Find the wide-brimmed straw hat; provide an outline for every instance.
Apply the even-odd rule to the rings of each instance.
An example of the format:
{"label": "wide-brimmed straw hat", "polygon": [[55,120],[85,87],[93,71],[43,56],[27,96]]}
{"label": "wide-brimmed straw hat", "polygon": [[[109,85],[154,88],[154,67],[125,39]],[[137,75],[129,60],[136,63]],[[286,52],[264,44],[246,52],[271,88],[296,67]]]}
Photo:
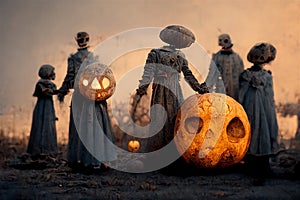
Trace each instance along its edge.
{"label": "wide-brimmed straw hat", "polygon": [[264,42],[260,43],[258,43],[253,46],[250,50],[247,56],[247,60],[252,63],[257,64],[263,64],[268,63],[274,60],[276,56],[276,48],[271,44]]}
{"label": "wide-brimmed straw hat", "polygon": [[169,25],[160,32],[160,36],[161,40],[177,48],[184,48],[188,47],[193,43],[195,42],[195,37],[193,33],[188,29],[182,26],[178,25]]}

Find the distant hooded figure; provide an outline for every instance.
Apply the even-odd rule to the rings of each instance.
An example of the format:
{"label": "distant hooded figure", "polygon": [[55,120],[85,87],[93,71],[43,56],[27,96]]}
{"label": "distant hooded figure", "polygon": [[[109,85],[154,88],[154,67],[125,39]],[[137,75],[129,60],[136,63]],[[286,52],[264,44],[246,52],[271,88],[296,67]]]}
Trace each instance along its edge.
{"label": "distant hooded figure", "polygon": [[33,112],[32,123],[27,151],[29,153],[33,155],[45,154],[49,154],[54,155],[57,153],[57,144],[56,119],[55,111],[52,96],[58,93],[56,86],[51,80],[55,79],[54,67],[50,65],[44,65],[40,67],[38,75],[42,78],[36,83],[35,90],[33,94],[34,97],[37,97],[37,101]]}
{"label": "distant hooded figure", "polygon": [[[86,99],[80,92],[79,87],[76,83],[76,78],[83,69],[93,63],[99,62],[97,56],[88,50],[89,34],[85,32],[78,32],[75,39],[79,47],[77,52],[75,54],[71,54],[68,59],[68,64],[67,73],[60,89],[61,94],[59,95],[59,99],[62,103],[64,96],[68,93],[70,89],[74,89],[74,91],[70,110],[69,133],[67,152],[67,158],[69,166],[75,169],[81,168],[95,170],[93,169],[106,168],[108,167],[102,164],[87,148],[99,148],[97,150],[101,148],[101,151],[93,152],[105,159],[108,162],[115,159],[115,154],[112,150],[103,148],[105,147],[103,138],[99,138],[98,132],[102,129],[107,137],[111,140],[113,140],[113,133],[108,114],[106,100],[100,101],[94,101]],[[74,103],[74,98],[76,101],[76,106]],[[86,139],[84,144],[82,139]],[[86,144],[90,145],[88,147],[84,145]],[[95,110],[95,113],[92,111]]]}
{"label": "distant hooded figure", "polygon": [[278,150],[278,127],[275,108],[274,99],[273,81],[271,73],[263,68],[264,65],[274,60],[276,56],[276,48],[272,45],[268,43],[258,43],[251,48],[247,56],[249,62],[253,63],[253,66],[247,69],[240,75],[239,84],[239,101],[243,106],[247,114],[251,127],[251,139],[247,155],[255,159],[251,162],[258,164],[252,168],[258,170],[263,174],[269,170],[269,165],[268,156],[272,154]]}
{"label": "distant hooded figure", "polygon": [[241,58],[238,53],[234,52],[232,48],[233,44],[229,34],[221,34],[218,38],[218,45],[222,47],[217,53],[213,54],[212,58],[217,68],[210,67],[210,72],[208,77],[209,81],[206,83],[211,83],[208,87],[215,87],[215,91],[219,93],[224,93],[229,96],[230,96],[236,100],[238,100],[239,80],[239,75],[243,72],[244,68],[243,60]]}
{"label": "distant hooded figure", "polygon": [[[193,90],[201,94],[208,92],[207,88],[205,83],[200,84],[194,76],[189,68],[188,63],[183,53],[179,49],[188,47],[195,41],[195,37],[193,33],[185,27],[177,25],[170,25],[163,29],[159,35],[161,40],[168,44],[168,45],[150,51],[147,58],[142,78],[139,82],[139,85],[136,94],[139,98],[147,93],[147,88],[153,80],[152,87],[151,106],[158,104],[163,108],[165,112],[150,110],[151,123],[150,128],[151,134],[146,140],[146,144],[142,144],[145,148],[146,153],[158,150],[168,144],[173,139],[175,120],[177,113],[184,100],[180,84],[180,74],[183,73],[185,81],[188,83]],[[157,127],[163,126],[161,130]],[[164,124],[161,123],[165,120],[166,120]]]}

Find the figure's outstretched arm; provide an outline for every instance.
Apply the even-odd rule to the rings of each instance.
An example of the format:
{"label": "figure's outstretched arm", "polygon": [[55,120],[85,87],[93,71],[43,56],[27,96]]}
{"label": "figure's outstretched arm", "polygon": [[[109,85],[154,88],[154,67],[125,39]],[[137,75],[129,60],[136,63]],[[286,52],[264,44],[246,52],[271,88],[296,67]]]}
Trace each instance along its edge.
{"label": "figure's outstretched arm", "polygon": [[74,87],[75,76],[76,74],[75,69],[75,65],[74,61],[71,57],[69,58],[68,59],[68,65],[67,72],[61,87],[59,88],[58,99],[61,102],[65,101],[64,100],[64,96],[69,93],[69,90]]}
{"label": "figure's outstretched arm", "polygon": [[144,67],[144,71],[142,77],[143,78],[139,81],[139,85],[137,90],[136,91],[138,95],[142,96],[147,93],[147,90],[150,84],[151,83],[154,76],[155,70],[155,65],[157,58],[156,52],[152,50],[148,55],[145,66]]}
{"label": "figure's outstretched arm", "polygon": [[144,69],[143,76],[142,74],[142,78],[139,82],[139,85],[135,95],[133,97],[132,108],[131,112],[131,116],[134,120],[134,116],[137,108],[142,96],[146,94],[147,94],[147,90],[154,76],[155,66],[156,59],[157,57],[156,52],[152,50],[148,55]]}
{"label": "figure's outstretched arm", "polygon": [[183,65],[182,67],[182,71],[184,75],[184,78],[193,90],[198,92],[200,94],[208,93],[209,91],[207,86],[205,82],[201,84],[200,84],[194,76],[191,70],[189,69],[187,60],[184,59]]}

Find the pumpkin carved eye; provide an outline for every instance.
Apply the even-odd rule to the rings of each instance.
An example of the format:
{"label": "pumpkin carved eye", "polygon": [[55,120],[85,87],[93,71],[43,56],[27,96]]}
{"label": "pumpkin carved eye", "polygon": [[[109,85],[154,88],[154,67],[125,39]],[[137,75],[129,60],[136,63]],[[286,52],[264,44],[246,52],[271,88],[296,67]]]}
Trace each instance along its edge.
{"label": "pumpkin carved eye", "polygon": [[105,76],[102,80],[102,89],[105,89],[109,87],[110,85],[110,80],[106,77]]}
{"label": "pumpkin carved eye", "polygon": [[199,117],[190,117],[185,120],[185,129],[186,129],[188,133],[193,134],[199,133],[200,132],[203,125],[203,120]]}
{"label": "pumpkin carved eye", "polygon": [[227,127],[227,134],[230,136],[234,138],[241,138],[245,137],[246,134],[244,126],[241,120],[237,117],[236,117],[234,118],[230,121],[230,122]]}
{"label": "pumpkin carved eye", "polygon": [[84,86],[88,86],[88,82],[89,84],[88,80],[84,79],[82,83]]}

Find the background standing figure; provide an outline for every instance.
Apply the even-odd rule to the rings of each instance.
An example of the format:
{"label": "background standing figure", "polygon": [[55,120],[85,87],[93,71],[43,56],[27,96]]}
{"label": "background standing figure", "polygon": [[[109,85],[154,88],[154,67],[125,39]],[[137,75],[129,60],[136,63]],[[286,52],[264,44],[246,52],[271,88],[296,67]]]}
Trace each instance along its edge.
{"label": "background standing figure", "polygon": [[218,45],[222,47],[217,53],[213,54],[212,59],[216,63],[217,68],[210,68],[210,73],[208,77],[214,80],[206,82],[211,83],[210,87],[214,86],[217,93],[224,93],[238,101],[239,79],[240,74],[243,72],[244,68],[243,60],[241,58],[237,53],[232,50],[233,44],[229,35],[227,34],[221,34],[218,38]]}
{"label": "background standing figure", "polygon": [[38,98],[33,112],[32,123],[29,141],[28,145],[27,152],[33,155],[45,154],[54,155],[54,157],[57,152],[57,138],[56,125],[55,123],[57,119],[55,113],[52,95],[56,95],[58,92],[55,84],[51,80],[55,79],[54,67],[50,65],[42,65],[39,70],[39,75],[41,79],[36,83],[35,90],[33,96]]}
{"label": "background standing figure", "polygon": [[[84,62],[84,66],[88,66],[89,64],[97,62],[98,60],[97,56],[94,56],[92,52],[88,51],[89,34],[85,32],[78,32],[75,39],[79,47],[77,52],[75,54],[71,54],[68,60],[68,67],[66,76],[60,89],[61,95],[59,95],[59,99],[62,103],[64,96],[68,93],[70,89],[74,89],[74,92],[72,98],[80,102],[76,104],[76,112],[75,116],[73,112],[73,103],[71,103],[70,113],[69,130],[69,134],[67,152],[67,158],[69,166],[75,169],[80,169],[83,167],[86,169],[97,169],[101,166],[101,162],[94,157],[87,149],[81,140],[78,132],[79,128],[75,124],[75,120],[80,123],[84,123],[86,119],[89,115],[93,116],[90,110],[84,109],[88,106],[83,102],[87,102],[86,98],[81,95],[78,86],[74,85],[76,77]],[[93,123],[100,123],[106,134],[112,140],[113,135],[107,111],[106,101],[97,102],[93,101],[89,102],[95,106],[96,114],[98,120],[93,121]],[[99,141],[94,138],[89,138],[89,141],[93,141],[97,147],[99,146],[101,141]],[[84,122],[80,122],[82,118]],[[86,127],[87,123],[83,126]],[[88,135],[92,137],[94,136]]]}
{"label": "background standing figure", "polygon": [[[145,152],[151,152],[160,149],[169,143],[174,138],[174,126],[177,113],[184,99],[183,98],[182,91],[180,85],[180,73],[183,72],[185,80],[186,80],[193,90],[201,94],[208,92],[207,88],[205,83],[199,84],[197,80],[192,73],[188,66],[188,62],[185,57],[185,55],[178,49],[189,47],[195,40],[194,34],[186,28],[178,25],[170,25],[162,30],[160,33],[161,40],[169,44],[169,45],[156,49],[152,49],[148,55],[144,69],[144,71],[137,90],[136,91],[135,99],[140,99],[140,97],[146,94],[149,85],[153,80],[152,87],[151,107],[157,104],[163,107],[165,112],[161,112],[153,110],[150,111],[151,122],[150,129],[153,133],[149,133],[151,137],[147,137],[145,144],[140,145],[145,148]],[[164,127],[160,130],[156,127],[162,126]],[[166,121],[163,125],[162,123],[165,118]]]}
{"label": "background standing figure", "polygon": [[248,116],[251,128],[251,139],[246,158],[249,158],[249,164],[254,171],[254,175],[260,178],[270,172],[269,160],[269,156],[278,150],[278,128],[274,100],[274,93],[272,76],[268,70],[262,69],[264,65],[274,60],[276,55],[276,50],[273,45],[266,43],[258,43],[252,47],[247,56],[248,61],[254,64],[254,65],[246,70],[240,75],[239,86],[239,101],[243,106]]}

